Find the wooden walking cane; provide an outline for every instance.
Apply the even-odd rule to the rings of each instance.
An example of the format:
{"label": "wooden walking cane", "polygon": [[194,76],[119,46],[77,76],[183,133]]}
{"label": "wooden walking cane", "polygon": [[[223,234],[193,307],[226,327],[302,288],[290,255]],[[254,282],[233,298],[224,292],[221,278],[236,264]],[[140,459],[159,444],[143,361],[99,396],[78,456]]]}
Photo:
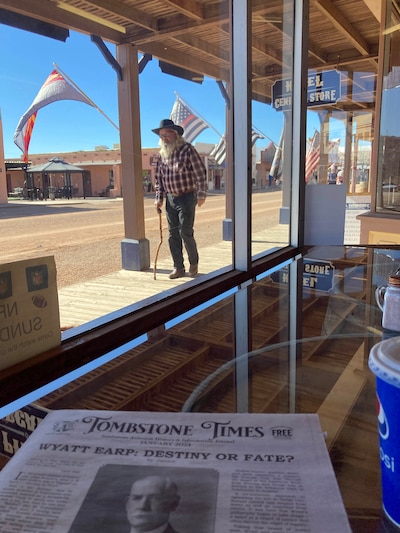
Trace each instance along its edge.
{"label": "wooden walking cane", "polygon": [[154,280],[156,280],[156,268],[159,251],[163,241],[162,228],[162,218],[161,216],[162,212],[161,208],[157,208],[157,210],[159,217],[159,223],[160,239],[156,252],[154,262]]}

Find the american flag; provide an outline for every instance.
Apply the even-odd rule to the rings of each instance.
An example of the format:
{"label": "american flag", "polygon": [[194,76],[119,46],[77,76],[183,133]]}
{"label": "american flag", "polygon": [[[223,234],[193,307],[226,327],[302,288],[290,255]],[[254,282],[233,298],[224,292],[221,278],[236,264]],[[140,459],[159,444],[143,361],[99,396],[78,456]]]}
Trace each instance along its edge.
{"label": "american flag", "polygon": [[218,165],[222,165],[224,163],[226,156],[226,141],[225,136],[226,135],[222,136],[220,140],[214,147],[211,151],[209,155],[209,157],[215,160]]}
{"label": "american flag", "polygon": [[305,180],[307,183],[309,179],[314,171],[318,166],[320,159],[320,133],[316,130],[308,148],[306,155],[305,168]]}
{"label": "american flag", "polygon": [[[226,158],[226,139],[224,135],[211,151],[209,156],[215,160],[218,165],[222,165]],[[252,132],[252,147],[258,139],[264,139],[265,137],[253,129]]]}
{"label": "american flag", "polygon": [[334,163],[339,163],[339,152],[340,138],[336,138],[338,139],[333,139],[328,142],[328,144],[329,162]]}
{"label": "american flag", "polygon": [[279,142],[279,145],[275,147],[275,152],[274,156],[270,170],[270,175],[274,179],[278,178],[282,173],[283,153],[284,131],[282,128],[282,131]]}
{"label": "american flag", "polygon": [[14,134],[14,142],[21,150],[24,154],[24,161],[28,161],[28,148],[33,128],[38,110],[53,102],[61,100],[75,100],[83,102],[93,106],[94,104],[82,93],[76,89],[59,73],[57,69],[54,69],[45,81],[31,105],[21,118]]}
{"label": "american flag", "polygon": [[264,139],[265,137],[253,129],[252,130],[252,147],[258,139]]}
{"label": "american flag", "polygon": [[193,113],[182,101],[178,95],[175,101],[170,115],[170,119],[176,124],[181,126],[184,130],[184,137],[187,142],[192,143],[195,138],[204,130],[210,126],[200,118],[193,114]]}

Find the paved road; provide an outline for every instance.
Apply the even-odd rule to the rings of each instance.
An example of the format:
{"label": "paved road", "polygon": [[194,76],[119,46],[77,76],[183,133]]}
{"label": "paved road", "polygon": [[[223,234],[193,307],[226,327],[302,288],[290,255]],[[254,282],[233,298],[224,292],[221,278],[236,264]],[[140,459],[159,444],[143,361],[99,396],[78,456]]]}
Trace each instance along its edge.
{"label": "paved road", "polygon": [[[123,203],[121,199],[89,199],[84,200],[38,202],[18,201],[0,205],[0,216],[2,233],[1,262],[5,263],[35,257],[54,255],[56,261],[58,288],[85,281],[121,269],[121,241],[124,237],[123,214]],[[225,198],[223,194],[208,195],[206,203],[196,211],[195,235],[199,249],[222,241],[222,222],[225,217]],[[255,232],[278,224],[281,201],[281,191],[253,194],[253,226]],[[154,201],[152,196],[144,199],[146,236],[150,243],[150,256],[152,262],[160,238],[159,227],[159,219],[154,207]],[[168,259],[167,224],[163,213],[163,244],[160,249],[159,260]]]}

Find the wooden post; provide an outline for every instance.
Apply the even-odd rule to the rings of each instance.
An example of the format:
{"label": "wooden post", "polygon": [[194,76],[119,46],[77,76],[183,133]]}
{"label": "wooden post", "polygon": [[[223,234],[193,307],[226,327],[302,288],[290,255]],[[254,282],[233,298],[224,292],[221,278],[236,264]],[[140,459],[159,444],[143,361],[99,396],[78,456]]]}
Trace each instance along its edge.
{"label": "wooden post", "polygon": [[121,243],[122,257],[122,268],[128,270],[144,270],[150,267],[150,259],[149,242],[145,237],[144,210],[144,195],[142,183],[142,165],[139,98],[139,76],[137,50],[129,44],[117,45],[117,59],[122,68],[123,78],[118,84],[119,120],[120,126],[121,162],[121,176],[124,213],[124,219],[125,237]]}

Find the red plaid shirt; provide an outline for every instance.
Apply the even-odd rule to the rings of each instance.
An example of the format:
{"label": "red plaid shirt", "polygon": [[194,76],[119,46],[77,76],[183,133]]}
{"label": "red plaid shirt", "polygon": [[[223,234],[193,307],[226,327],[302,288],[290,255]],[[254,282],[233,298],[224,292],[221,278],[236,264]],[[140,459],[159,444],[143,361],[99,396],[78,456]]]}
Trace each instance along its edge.
{"label": "red plaid shirt", "polygon": [[176,148],[169,159],[162,159],[160,155],[157,162],[155,174],[155,181],[156,201],[162,201],[165,193],[170,193],[177,196],[192,191],[197,191],[197,198],[206,198],[206,169],[201,157],[193,146],[189,143],[185,143]]}

